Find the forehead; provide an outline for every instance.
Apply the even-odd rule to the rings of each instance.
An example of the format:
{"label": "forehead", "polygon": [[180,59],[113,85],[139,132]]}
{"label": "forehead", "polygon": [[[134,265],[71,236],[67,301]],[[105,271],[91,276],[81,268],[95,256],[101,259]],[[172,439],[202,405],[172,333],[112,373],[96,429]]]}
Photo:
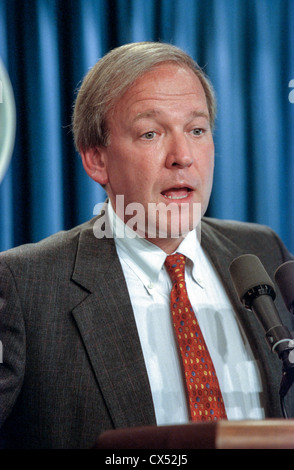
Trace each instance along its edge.
{"label": "forehead", "polygon": [[199,79],[191,69],[176,64],[166,63],[157,66],[144,74],[136,80],[116,103],[113,109],[114,113],[121,113],[129,115],[132,112],[139,112],[152,105],[159,108],[163,105],[171,106],[173,105],[177,106],[182,103],[187,105],[188,103],[204,112],[208,111],[205,93],[202,85]]}

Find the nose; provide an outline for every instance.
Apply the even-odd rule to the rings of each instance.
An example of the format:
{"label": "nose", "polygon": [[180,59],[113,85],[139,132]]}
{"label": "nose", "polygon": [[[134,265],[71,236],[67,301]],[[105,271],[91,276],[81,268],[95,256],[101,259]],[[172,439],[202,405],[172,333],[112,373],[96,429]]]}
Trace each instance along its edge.
{"label": "nose", "polygon": [[187,140],[187,136],[178,134],[176,135],[170,136],[168,143],[166,154],[166,167],[169,168],[175,167],[180,168],[185,168],[191,166],[193,162],[193,158],[192,151]]}

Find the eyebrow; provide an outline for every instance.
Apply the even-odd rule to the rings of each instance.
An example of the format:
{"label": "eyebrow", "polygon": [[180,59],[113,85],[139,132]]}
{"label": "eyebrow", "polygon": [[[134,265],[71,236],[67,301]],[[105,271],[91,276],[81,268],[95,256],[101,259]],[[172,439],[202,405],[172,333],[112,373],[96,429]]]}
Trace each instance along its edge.
{"label": "eyebrow", "polygon": [[[152,109],[139,113],[134,117],[133,122],[134,123],[142,119],[147,118],[153,118],[161,114],[162,114],[161,111],[155,109]],[[198,110],[196,110],[191,113],[189,117],[191,120],[198,117],[202,117],[207,119],[208,120],[210,119],[208,113],[204,111]]]}
{"label": "eyebrow", "polygon": [[160,114],[161,114],[159,110],[152,109],[139,113],[134,117],[133,122],[136,122],[141,119],[147,118],[151,118],[155,117]]}

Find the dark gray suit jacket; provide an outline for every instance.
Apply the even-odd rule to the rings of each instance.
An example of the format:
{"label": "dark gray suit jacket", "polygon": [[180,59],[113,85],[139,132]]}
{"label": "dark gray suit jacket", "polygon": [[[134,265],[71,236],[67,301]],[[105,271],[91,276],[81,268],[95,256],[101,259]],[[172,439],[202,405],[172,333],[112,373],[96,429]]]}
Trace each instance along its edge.
{"label": "dark gray suit jacket", "polygon": [[[106,429],[155,424],[155,416],[149,383],[127,288],[113,239],[96,239],[93,234],[94,219],[70,231],[59,233],[37,244],[22,246],[0,255],[0,337],[3,347],[3,362],[0,366],[0,447],[25,448],[90,448],[99,434]],[[269,229],[255,225],[204,219],[202,223],[202,245],[216,267],[248,337],[261,370],[267,399],[267,417],[281,417],[278,393],[281,376],[281,362],[267,347],[263,331],[253,313],[242,308],[235,294],[228,271],[229,264],[235,257],[245,253],[253,253],[259,256],[271,276],[279,265],[291,257],[276,235]],[[292,330],[291,319],[278,294],[277,305],[284,323]]]}

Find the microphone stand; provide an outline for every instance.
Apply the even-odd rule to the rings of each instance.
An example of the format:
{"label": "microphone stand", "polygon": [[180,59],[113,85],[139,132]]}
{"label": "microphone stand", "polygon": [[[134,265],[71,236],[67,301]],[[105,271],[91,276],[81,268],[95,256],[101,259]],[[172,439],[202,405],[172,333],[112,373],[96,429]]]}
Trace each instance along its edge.
{"label": "microphone stand", "polygon": [[282,372],[282,376],[279,393],[280,398],[280,402],[283,416],[286,420],[288,417],[284,401],[287,394],[289,390],[294,382],[294,339],[288,342],[288,347],[282,351],[282,352],[279,356],[283,363]]}
{"label": "microphone stand", "polygon": [[278,356],[282,361],[282,376],[279,393],[282,412],[284,419],[288,418],[284,400],[289,390],[294,382],[294,340],[289,330],[282,323],[277,321],[279,318],[278,313],[273,311],[273,302],[275,298],[275,293],[272,287],[268,285],[257,285],[247,291],[243,298],[243,303],[245,307],[250,309],[257,313],[257,316],[265,331],[265,336],[272,352],[276,352]]}
{"label": "microphone stand", "polygon": [[[294,382],[294,338],[286,326],[282,324],[275,306],[274,301],[276,296],[273,284],[261,262],[255,255],[248,254],[242,255],[232,261],[229,269],[237,295],[244,306],[255,313],[265,332],[265,336],[272,352],[276,352],[283,364],[282,369],[282,376],[279,393],[280,397],[280,402],[284,418],[288,418],[284,400],[286,395]],[[283,265],[276,271],[275,275],[276,281],[284,286],[286,269],[286,280],[289,276],[288,269],[294,268],[294,260]],[[284,295],[284,300],[290,312],[294,313],[294,298]],[[294,279],[294,269],[290,278]],[[283,267],[281,275],[281,267]]]}

